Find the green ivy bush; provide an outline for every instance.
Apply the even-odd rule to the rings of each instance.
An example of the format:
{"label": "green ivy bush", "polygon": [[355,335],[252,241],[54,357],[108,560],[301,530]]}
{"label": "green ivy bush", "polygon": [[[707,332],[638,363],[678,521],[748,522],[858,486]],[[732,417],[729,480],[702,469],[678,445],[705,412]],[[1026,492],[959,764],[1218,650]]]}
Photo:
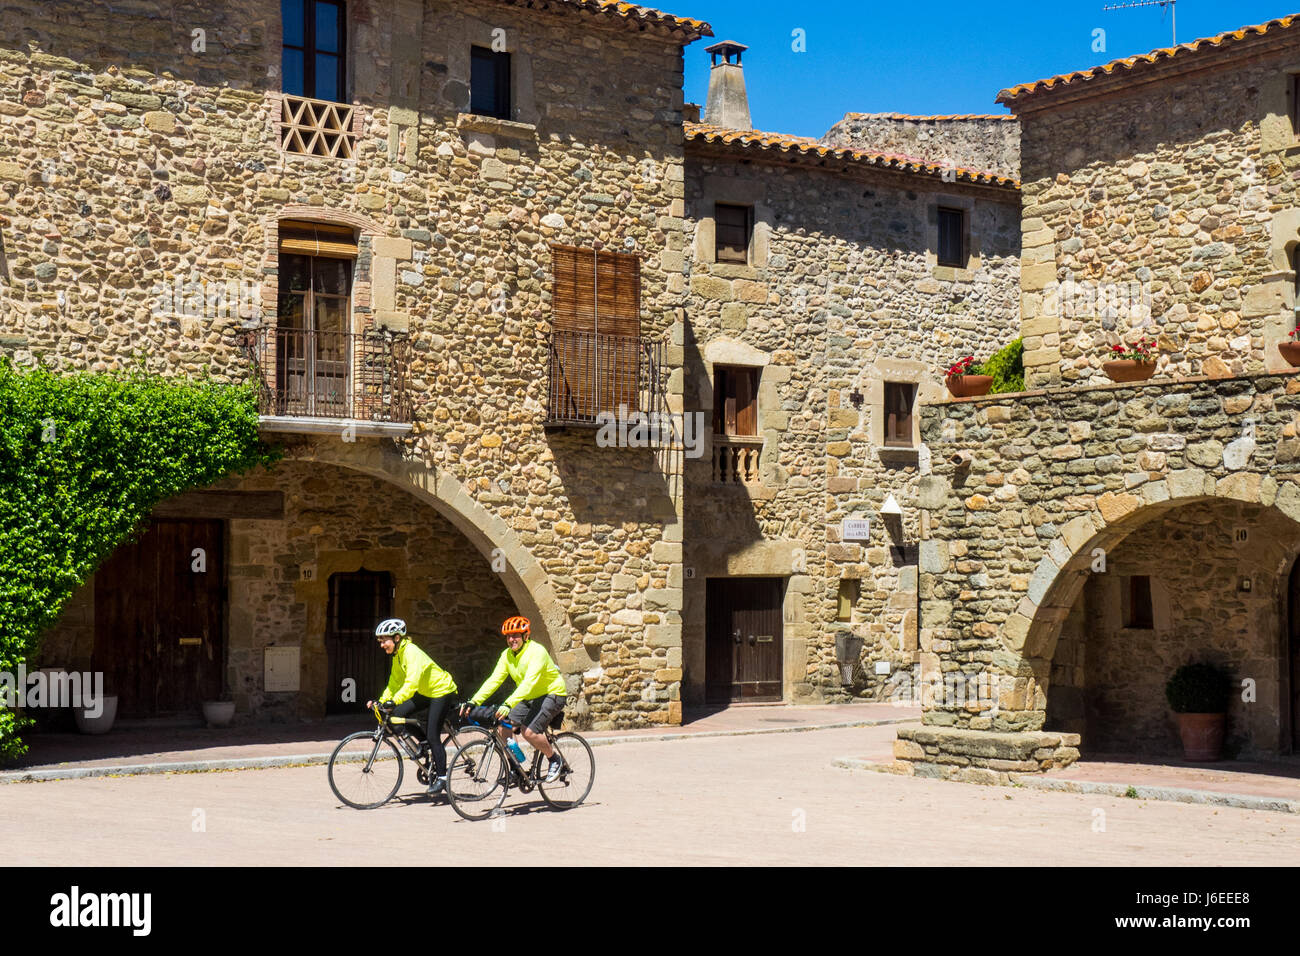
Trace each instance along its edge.
{"label": "green ivy bush", "polygon": [[995,394],[1024,391],[1023,339],[1017,338],[980,365],[978,374],[993,376],[993,383],[989,394]]}
{"label": "green ivy bush", "polygon": [[[259,439],[255,389],[251,386],[170,380],[138,373],[57,375],[43,368],[20,372],[0,357],[0,669],[12,673],[38,651],[41,634],[55,622],[70,597],[104,559],[132,535],[159,501],[276,460],[279,455]],[[0,707],[0,762],[20,756],[26,749],[19,736],[24,720]]]}

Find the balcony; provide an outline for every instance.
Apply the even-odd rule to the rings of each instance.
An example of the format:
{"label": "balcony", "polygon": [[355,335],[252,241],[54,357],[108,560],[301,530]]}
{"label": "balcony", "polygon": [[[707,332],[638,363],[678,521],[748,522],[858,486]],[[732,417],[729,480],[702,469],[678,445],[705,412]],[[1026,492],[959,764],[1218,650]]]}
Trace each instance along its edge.
{"label": "balcony", "polygon": [[313,433],[334,431],[340,424],[361,424],[358,433],[395,436],[410,431],[411,411],[409,401],[409,341],[384,330],[350,333],[267,327],[247,332],[243,344],[251,357],[264,427],[273,430]]}
{"label": "balcony", "polygon": [[712,443],[712,481],[719,484],[756,485],[759,481],[759,463],[764,440],[761,436],[727,436],[715,434]]}
{"label": "balcony", "polygon": [[549,336],[549,378],[546,427],[550,429],[570,427],[596,427],[601,414],[624,420],[634,412],[646,413],[653,420],[664,420],[668,414],[665,390],[664,343],[637,336],[619,336],[577,331],[552,331]]}
{"label": "balcony", "polygon": [[327,158],[356,159],[357,136],[353,128],[355,106],[298,96],[283,94],[281,98],[280,139],[281,150],[286,153]]}

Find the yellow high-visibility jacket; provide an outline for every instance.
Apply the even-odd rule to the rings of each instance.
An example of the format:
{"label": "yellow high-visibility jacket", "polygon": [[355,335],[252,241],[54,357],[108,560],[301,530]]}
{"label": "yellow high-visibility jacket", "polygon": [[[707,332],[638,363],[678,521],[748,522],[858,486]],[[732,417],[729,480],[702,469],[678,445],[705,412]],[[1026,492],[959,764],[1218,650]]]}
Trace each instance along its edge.
{"label": "yellow high-visibility jacket", "polygon": [[449,673],[442,669],[418,646],[408,638],[404,638],[394,652],[389,681],[380,698],[381,702],[390,700],[399,705],[409,700],[418,692],[430,698],[436,698],[455,693],[457,689],[455,682]]}
{"label": "yellow high-visibility jacket", "polygon": [[501,686],[508,675],[516,685],[515,691],[504,701],[504,707],[511,707],[523,700],[531,700],[550,694],[565,696],[568,692],[564,680],[557,667],[544,647],[529,639],[523,645],[517,655],[508,648],[501,655],[494,670],[470,701],[475,704],[481,704]]}

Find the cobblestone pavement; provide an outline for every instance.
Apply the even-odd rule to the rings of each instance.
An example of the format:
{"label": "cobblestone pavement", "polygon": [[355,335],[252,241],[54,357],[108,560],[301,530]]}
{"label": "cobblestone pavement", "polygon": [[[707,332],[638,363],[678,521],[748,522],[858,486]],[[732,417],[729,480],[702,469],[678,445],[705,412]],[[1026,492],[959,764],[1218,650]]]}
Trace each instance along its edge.
{"label": "cobblestone pavement", "polygon": [[9,864],[380,865],[500,863],[522,846],[542,848],[551,864],[612,864],[1121,865],[1292,865],[1300,863],[1300,823],[1283,814],[1094,796],[991,788],[834,769],[830,762],[840,754],[886,755],[896,727],[877,727],[631,744],[596,749],[597,777],[589,804],[566,813],[552,812],[532,796],[511,796],[501,821],[463,822],[445,805],[429,803],[410,777],[401,797],[378,811],[358,811],[339,806],[329,789],[324,766],[24,783],[0,786],[0,838]]}

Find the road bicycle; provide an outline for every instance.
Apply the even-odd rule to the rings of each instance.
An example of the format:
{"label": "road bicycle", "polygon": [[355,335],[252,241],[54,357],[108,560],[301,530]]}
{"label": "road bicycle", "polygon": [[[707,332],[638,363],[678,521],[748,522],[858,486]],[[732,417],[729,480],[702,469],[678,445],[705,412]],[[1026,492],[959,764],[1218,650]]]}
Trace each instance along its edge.
{"label": "road bicycle", "polygon": [[[427,786],[433,772],[432,755],[420,737],[423,733],[423,723],[415,717],[395,717],[374,705],[371,709],[378,722],[375,730],[355,733],[343,739],[331,755],[328,768],[329,783],[336,797],[348,806],[360,809],[374,809],[382,806],[396,795],[401,786],[404,773],[402,754],[415,763],[418,782]],[[440,730],[448,753],[458,752],[474,740],[491,736],[489,731],[477,725],[460,725],[456,717],[459,709],[450,707]]]}
{"label": "road bicycle", "polygon": [[[483,820],[498,811],[512,786],[525,793],[537,789],[546,804],[556,809],[570,809],[581,804],[590,792],[594,779],[594,759],[590,746],[580,735],[572,732],[556,733],[562,726],[562,711],[545,730],[546,738],[563,763],[557,780],[546,782],[547,758],[536,749],[527,768],[517,759],[496,732],[488,731],[486,737],[472,740],[459,747],[449,764],[447,793],[453,809],[465,820]],[[502,719],[496,722],[513,733],[516,727],[509,720]]]}

